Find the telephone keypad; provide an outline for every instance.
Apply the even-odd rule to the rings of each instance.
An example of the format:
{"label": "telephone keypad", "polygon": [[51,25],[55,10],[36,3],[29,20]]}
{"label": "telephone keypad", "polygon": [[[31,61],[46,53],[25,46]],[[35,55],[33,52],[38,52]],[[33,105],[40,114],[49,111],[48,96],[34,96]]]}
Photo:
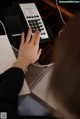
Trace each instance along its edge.
{"label": "telephone keypad", "polygon": [[20,4],[20,6],[24,15],[28,25],[28,27],[31,27],[32,29],[32,36],[36,30],[37,28],[41,33],[41,37],[40,35],[41,39],[49,38],[49,36],[48,35],[45,27],[41,17],[39,13],[35,4],[33,3],[23,3],[25,4]]}
{"label": "telephone keypad", "polygon": [[[41,33],[41,35],[44,35],[46,33],[42,31],[44,31],[44,29],[42,23],[41,23],[39,18],[37,17],[39,17],[37,14],[36,16],[32,16],[26,17],[30,20],[28,20],[29,25],[32,29],[33,34],[36,30],[37,28]],[[34,17],[36,19],[30,19],[33,18]],[[38,19],[37,19],[37,18],[38,18]]]}

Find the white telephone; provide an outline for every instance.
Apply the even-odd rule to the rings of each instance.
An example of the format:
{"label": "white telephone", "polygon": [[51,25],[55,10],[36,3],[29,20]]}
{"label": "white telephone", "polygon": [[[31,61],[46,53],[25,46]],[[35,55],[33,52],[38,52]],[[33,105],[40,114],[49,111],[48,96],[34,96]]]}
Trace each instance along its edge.
{"label": "white telephone", "polygon": [[25,18],[29,28],[30,26],[32,29],[32,33],[34,33],[37,28],[41,33],[41,39],[44,39],[49,38],[48,34],[45,27],[41,17],[37,8],[35,4],[36,3],[27,3],[23,4],[19,4],[21,9],[23,13]]}

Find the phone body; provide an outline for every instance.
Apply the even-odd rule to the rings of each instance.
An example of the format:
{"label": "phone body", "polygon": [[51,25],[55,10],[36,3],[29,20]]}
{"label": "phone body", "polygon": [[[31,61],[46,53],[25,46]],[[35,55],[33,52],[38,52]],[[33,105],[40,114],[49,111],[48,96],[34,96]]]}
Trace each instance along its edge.
{"label": "phone body", "polygon": [[29,27],[33,28],[32,29],[32,37],[34,33],[37,30],[39,30],[41,33],[40,39],[41,37],[40,43],[43,43],[51,41],[49,34],[47,31],[47,29],[43,20],[35,3],[21,3],[19,4],[14,4],[14,6],[12,7],[5,8],[3,11],[2,9],[3,13],[3,17],[4,21],[8,36],[10,40],[10,43],[17,49],[19,49],[19,47],[21,39],[21,34],[24,30],[25,36],[26,37]]}

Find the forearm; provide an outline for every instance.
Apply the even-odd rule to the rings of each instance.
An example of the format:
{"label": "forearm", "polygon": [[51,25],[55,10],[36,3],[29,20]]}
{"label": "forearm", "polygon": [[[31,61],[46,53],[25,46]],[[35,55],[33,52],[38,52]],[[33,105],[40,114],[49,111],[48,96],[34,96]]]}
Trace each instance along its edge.
{"label": "forearm", "polygon": [[[7,111],[10,113],[8,114],[14,113],[17,108],[17,105],[18,95],[22,87],[24,79],[24,75],[23,71],[19,68],[12,68],[10,69],[5,72],[4,73],[2,77],[3,77],[3,81],[0,86],[0,111]],[[9,111],[11,110],[14,112]]]}
{"label": "forearm", "polygon": [[[15,91],[17,94],[18,94],[22,87],[24,79],[24,71],[23,73],[22,69],[14,67],[15,68],[11,68],[3,73],[2,76],[3,74],[3,81],[0,86],[1,89],[0,92],[3,88],[5,91],[7,87],[7,90],[13,90],[11,92]],[[17,90],[17,91],[16,92],[16,90]]]}

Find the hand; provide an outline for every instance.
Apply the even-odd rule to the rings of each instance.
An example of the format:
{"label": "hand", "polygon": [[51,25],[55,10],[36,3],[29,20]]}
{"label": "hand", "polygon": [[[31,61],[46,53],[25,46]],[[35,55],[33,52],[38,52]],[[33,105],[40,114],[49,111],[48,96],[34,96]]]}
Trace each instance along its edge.
{"label": "hand", "polygon": [[31,35],[32,31],[30,27],[27,35],[26,40],[25,42],[24,38],[25,40],[24,35],[24,33],[22,33],[21,44],[20,45],[19,52],[17,60],[20,60],[18,61],[22,60],[23,57],[24,63],[26,64],[26,68],[27,67],[31,64],[35,63],[39,58],[41,54],[42,49],[39,49],[40,37],[40,32],[38,31],[35,32],[32,38],[31,39]]}

